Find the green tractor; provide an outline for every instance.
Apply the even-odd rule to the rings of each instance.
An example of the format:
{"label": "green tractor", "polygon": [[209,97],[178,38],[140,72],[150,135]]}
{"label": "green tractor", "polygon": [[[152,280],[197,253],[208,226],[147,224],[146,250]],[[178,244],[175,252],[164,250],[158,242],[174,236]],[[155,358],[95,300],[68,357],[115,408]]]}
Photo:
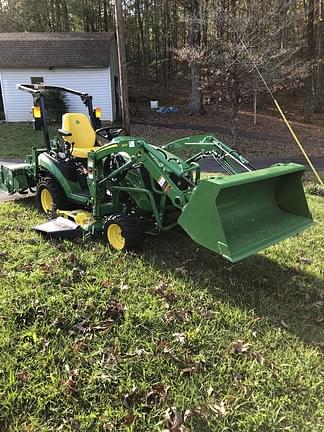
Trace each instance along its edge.
{"label": "green tractor", "polygon": [[[256,253],[311,226],[313,222],[305,197],[301,179],[305,169],[301,164],[277,164],[265,169],[256,170],[245,158],[212,135],[200,135],[176,140],[160,148],[149,143],[145,139],[131,136],[121,136],[122,129],[109,127],[98,128],[98,110],[93,108],[91,95],[70,89],[59,87],[63,91],[79,96],[88,109],[89,117],[81,113],[65,113],[62,119],[62,129],[57,130],[61,138],[49,139],[44,98],[47,89],[59,88],[55,86],[17,85],[18,89],[28,92],[34,97],[33,115],[41,120],[46,148],[41,149],[33,148],[32,153],[23,164],[0,167],[0,188],[10,194],[36,191],[39,208],[52,219],[34,228],[53,237],[69,238],[84,234],[91,235],[100,234],[116,250],[132,250],[140,247],[146,234],[170,230],[180,226],[195,242],[219,254],[231,262],[236,262]],[[201,178],[199,160],[206,157],[212,157],[217,165],[228,174]],[[186,159],[179,157],[179,152],[190,154]]]}

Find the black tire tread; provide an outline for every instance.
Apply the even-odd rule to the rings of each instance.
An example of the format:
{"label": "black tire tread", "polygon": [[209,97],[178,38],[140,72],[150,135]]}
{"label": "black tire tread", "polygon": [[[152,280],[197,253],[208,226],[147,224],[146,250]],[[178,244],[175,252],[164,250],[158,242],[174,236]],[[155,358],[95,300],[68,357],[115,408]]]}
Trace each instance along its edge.
{"label": "black tire tread", "polygon": [[118,224],[122,230],[122,234],[125,239],[125,250],[131,251],[135,251],[141,249],[144,239],[144,230],[142,222],[139,218],[131,214],[123,213],[111,215],[107,218],[104,228],[104,238],[108,243],[107,232],[108,226],[113,223]]}
{"label": "black tire tread", "polygon": [[40,211],[44,212],[41,204],[40,195],[41,191],[45,188],[49,190],[53,198],[54,204],[57,209],[66,210],[70,208],[68,202],[66,198],[63,190],[56,180],[51,177],[46,177],[41,179],[37,186],[37,204]]}

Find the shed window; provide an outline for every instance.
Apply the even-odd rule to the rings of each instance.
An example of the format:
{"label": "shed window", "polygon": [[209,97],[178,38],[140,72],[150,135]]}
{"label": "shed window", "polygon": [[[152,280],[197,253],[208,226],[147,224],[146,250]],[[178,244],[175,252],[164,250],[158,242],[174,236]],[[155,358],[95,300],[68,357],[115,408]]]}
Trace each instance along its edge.
{"label": "shed window", "polygon": [[44,78],[42,77],[31,77],[31,84],[40,84],[44,83]]}

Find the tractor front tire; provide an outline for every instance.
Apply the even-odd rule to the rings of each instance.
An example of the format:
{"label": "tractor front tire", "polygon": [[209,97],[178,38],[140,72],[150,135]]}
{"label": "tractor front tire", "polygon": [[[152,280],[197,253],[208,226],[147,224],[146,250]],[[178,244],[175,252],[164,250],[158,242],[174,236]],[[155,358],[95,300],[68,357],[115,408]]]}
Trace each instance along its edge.
{"label": "tractor front tire", "polygon": [[66,198],[62,189],[59,185],[54,179],[50,178],[46,178],[39,183],[37,187],[37,201],[38,207],[40,211],[46,214],[50,214],[54,208],[57,209],[68,209]]}
{"label": "tractor front tire", "polygon": [[134,215],[128,214],[117,214],[109,216],[104,226],[103,233],[104,240],[114,249],[121,251],[136,251],[141,249],[144,239],[144,231],[142,221]]}

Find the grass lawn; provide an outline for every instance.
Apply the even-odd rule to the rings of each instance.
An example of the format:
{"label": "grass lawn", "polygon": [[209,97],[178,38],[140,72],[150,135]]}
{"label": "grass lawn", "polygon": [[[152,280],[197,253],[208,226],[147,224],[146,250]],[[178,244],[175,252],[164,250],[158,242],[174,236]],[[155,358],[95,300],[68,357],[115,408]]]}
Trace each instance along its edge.
{"label": "grass lawn", "polygon": [[256,256],[234,265],[199,247],[181,233],[168,233],[159,238],[148,238],[142,255],[125,255],[111,251],[99,240],[88,240],[84,242],[48,242],[30,229],[32,225],[42,220],[30,200],[0,204],[0,431],[174,431],[322,431],[324,418],[323,348],[323,238],[324,198],[308,196],[309,202],[318,223],[315,227]]}
{"label": "grass lawn", "polygon": [[[38,147],[44,147],[43,131],[34,131],[31,123],[0,123],[0,158],[12,158],[23,159],[30,153],[33,146]],[[138,126],[134,125],[133,128],[133,135],[140,136],[144,136],[149,141],[157,145],[161,145],[176,139],[180,137],[178,131],[169,131],[166,135],[166,131],[159,128]],[[57,128],[62,126],[50,126],[49,130],[51,139],[52,138],[57,135]],[[186,135],[190,135],[189,131]],[[183,131],[183,136],[186,136]]]}
{"label": "grass lawn", "polygon": [[[0,158],[25,158],[31,151],[32,146],[39,147],[44,147],[43,131],[34,131],[31,123],[2,123],[0,126]],[[50,133],[55,133],[56,127],[50,127]]]}

